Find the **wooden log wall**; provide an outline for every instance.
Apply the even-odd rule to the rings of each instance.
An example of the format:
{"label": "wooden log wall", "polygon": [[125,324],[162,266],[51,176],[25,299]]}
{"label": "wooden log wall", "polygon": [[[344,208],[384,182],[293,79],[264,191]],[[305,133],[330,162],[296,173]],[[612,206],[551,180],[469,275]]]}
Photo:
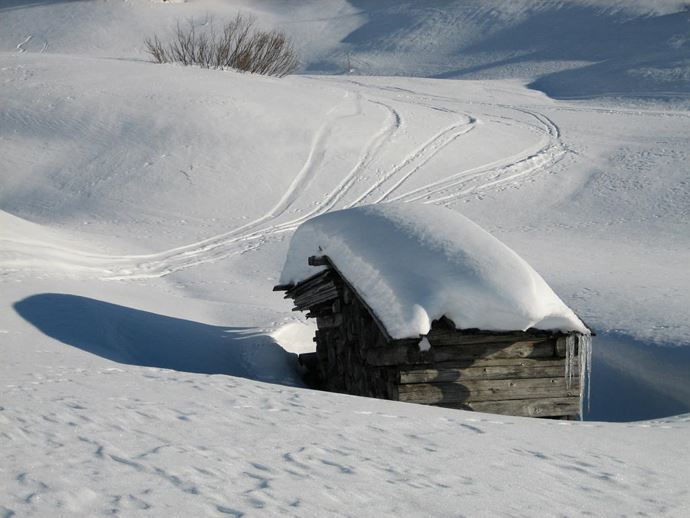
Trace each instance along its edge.
{"label": "wooden log wall", "polygon": [[[367,306],[332,266],[296,286],[276,288],[286,290],[286,297],[294,300],[295,310],[308,311],[307,316],[316,318],[318,329],[315,336],[316,354],[304,355],[303,361],[310,370],[311,383],[326,390],[364,396],[495,413],[539,417],[574,417],[579,413],[580,393],[578,370],[576,365],[570,380],[565,377],[566,350],[564,334],[532,330],[525,332],[493,333],[474,330],[459,331],[447,320],[435,322],[428,337],[431,347],[426,351],[419,350],[419,339],[392,340]],[[329,266],[328,260],[310,260],[311,264]]]}
{"label": "wooden log wall", "polygon": [[570,380],[565,377],[566,348],[564,334],[536,331],[505,333],[471,332],[446,329],[436,324],[427,337],[432,347],[427,351],[420,351],[418,345],[402,341],[392,342],[386,349],[370,349],[367,358],[376,365],[399,365],[397,384],[398,394],[393,398],[403,401],[494,413],[538,417],[575,417],[579,412],[580,403],[579,366],[575,365]]}
{"label": "wooden log wall", "polygon": [[[395,366],[378,366],[367,363],[366,351],[372,348],[383,348],[387,344],[387,339],[371,316],[368,309],[335,271],[329,269],[286,291],[286,297],[294,300],[295,310],[308,311],[307,316],[316,318],[318,329],[315,336],[316,352],[315,365],[319,371],[314,384],[326,390],[364,396],[389,399],[397,392],[395,388],[398,370]],[[305,357],[305,361],[314,361],[309,357]]]}

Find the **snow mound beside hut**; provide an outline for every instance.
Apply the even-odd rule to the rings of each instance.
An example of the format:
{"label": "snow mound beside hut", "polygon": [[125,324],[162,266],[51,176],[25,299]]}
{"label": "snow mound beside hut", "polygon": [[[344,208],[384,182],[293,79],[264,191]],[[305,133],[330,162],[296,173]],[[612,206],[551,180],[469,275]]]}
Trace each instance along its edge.
{"label": "snow mound beside hut", "polygon": [[535,270],[515,252],[470,220],[455,211],[431,205],[384,204],[358,207],[324,214],[301,224],[292,238],[280,284],[296,284],[312,276],[325,268],[308,266],[308,256],[328,256],[334,265],[367,303],[394,339],[414,337],[427,334],[433,320],[446,316],[460,329],[476,328],[498,331],[536,329],[590,332],[571,309],[567,307]]}

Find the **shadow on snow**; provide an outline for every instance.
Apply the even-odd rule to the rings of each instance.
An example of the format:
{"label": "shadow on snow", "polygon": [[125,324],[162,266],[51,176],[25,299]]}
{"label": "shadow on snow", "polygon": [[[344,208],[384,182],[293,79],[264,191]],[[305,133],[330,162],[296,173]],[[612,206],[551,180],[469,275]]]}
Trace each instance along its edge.
{"label": "shadow on snow", "polygon": [[296,366],[296,357],[282,349],[271,337],[249,328],[216,326],[162,315],[79,296],[64,294],[47,293],[32,296],[15,303],[14,308],[19,315],[49,337],[82,350],[119,363],[205,374],[223,374],[282,384],[302,385]]}
{"label": "shadow on snow", "polygon": [[0,0],[0,12],[17,10],[54,4],[67,3],[74,3],[84,1],[82,0]]}
{"label": "shadow on snow", "polygon": [[[687,97],[690,87],[687,67],[690,62],[690,8],[669,14],[625,14],[601,6],[535,3],[525,13],[508,18],[505,10],[470,4],[461,9],[448,2],[423,3],[410,1],[380,0],[350,0],[366,21],[343,39],[355,60],[382,53],[385,57],[376,58],[359,72],[398,75],[400,71],[386,68],[386,59],[398,60],[401,54],[421,52],[429,62],[420,63],[417,72],[404,68],[405,74],[447,78],[480,79],[499,77],[532,77],[530,87],[540,90],[555,98],[640,95]],[[337,65],[324,62],[307,67],[310,72],[338,72]],[[440,42],[429,42],[429,35],[439,33]]]}
{"label": "shadow on snow", "polygon": [[[46,335],[61,342],[119,363],[205,374],[223,374],[289,385],[302,385],[294,355],[285,351],[273,339],[250,328],[215,326],[148,312],[75,295],[47,293],[29,297],[13,304],[18,314]],[[643,342],[619,333],[605,332],[598,334],[594,341],[590,410],[585,413],[586,420],[613,421],[630,421],[662,417],[690,412],[690,344],[667,346]]]}
{"label": "shadow on snow", "polygon": [[594,337],[592,353],[591,400],[589,411],[585,411],[585,420],[610,421],[633,421],[671,416],[690,412],[690,344],[661,345],[637,340],[624,334],[613,332],[603,332]]}

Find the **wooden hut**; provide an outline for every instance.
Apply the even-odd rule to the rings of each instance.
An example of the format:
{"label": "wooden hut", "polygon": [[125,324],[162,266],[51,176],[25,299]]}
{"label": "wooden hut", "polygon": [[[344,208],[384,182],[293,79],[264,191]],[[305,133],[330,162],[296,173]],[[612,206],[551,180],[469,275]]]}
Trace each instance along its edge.
{"label": "wooden hut", "polygon": [[322,267],[318,273],[298,283],[275,286],[274,291],[285,291],[285,298],[293,299],[296,310],[308,312],[306,316],[317,320],[316,353],[300,354],[300,362],[307,368],[309,384],[330,391],[408,402],[509,415],[574,419],[580,412],[584,377],[580,376],[581,364],[588,360],[582,349],[591,337],[575,332],[558,332],[530,329],[526,331],[496,332],[473,329],[459,329],[446,317],[434,321],[428,334],[418,338],[393,339],[367,303],[327,256],[308,257],[309,265]]}

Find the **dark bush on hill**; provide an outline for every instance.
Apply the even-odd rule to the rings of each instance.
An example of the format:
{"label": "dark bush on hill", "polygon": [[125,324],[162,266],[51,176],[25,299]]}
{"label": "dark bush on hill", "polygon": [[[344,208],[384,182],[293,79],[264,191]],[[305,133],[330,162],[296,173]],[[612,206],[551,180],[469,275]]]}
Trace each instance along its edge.
{"label": "dark bush on hill", "polygon": [[180,63],[184,65],[197,65],[205,68],[222,69],[228,68],[248,72],[281,77],[293,72],[299,64],[297,54],[291,41],[285,34],[277,30],[263,30],[256,27],[255,18],[239,13],[233,20],[225,24],[220,32],[216,31],[212,23],[198,29],[192,19],[184,25],[178,24],[171,41],[163,43],[157,34],[145,40],[146,49],[156,63]]}

